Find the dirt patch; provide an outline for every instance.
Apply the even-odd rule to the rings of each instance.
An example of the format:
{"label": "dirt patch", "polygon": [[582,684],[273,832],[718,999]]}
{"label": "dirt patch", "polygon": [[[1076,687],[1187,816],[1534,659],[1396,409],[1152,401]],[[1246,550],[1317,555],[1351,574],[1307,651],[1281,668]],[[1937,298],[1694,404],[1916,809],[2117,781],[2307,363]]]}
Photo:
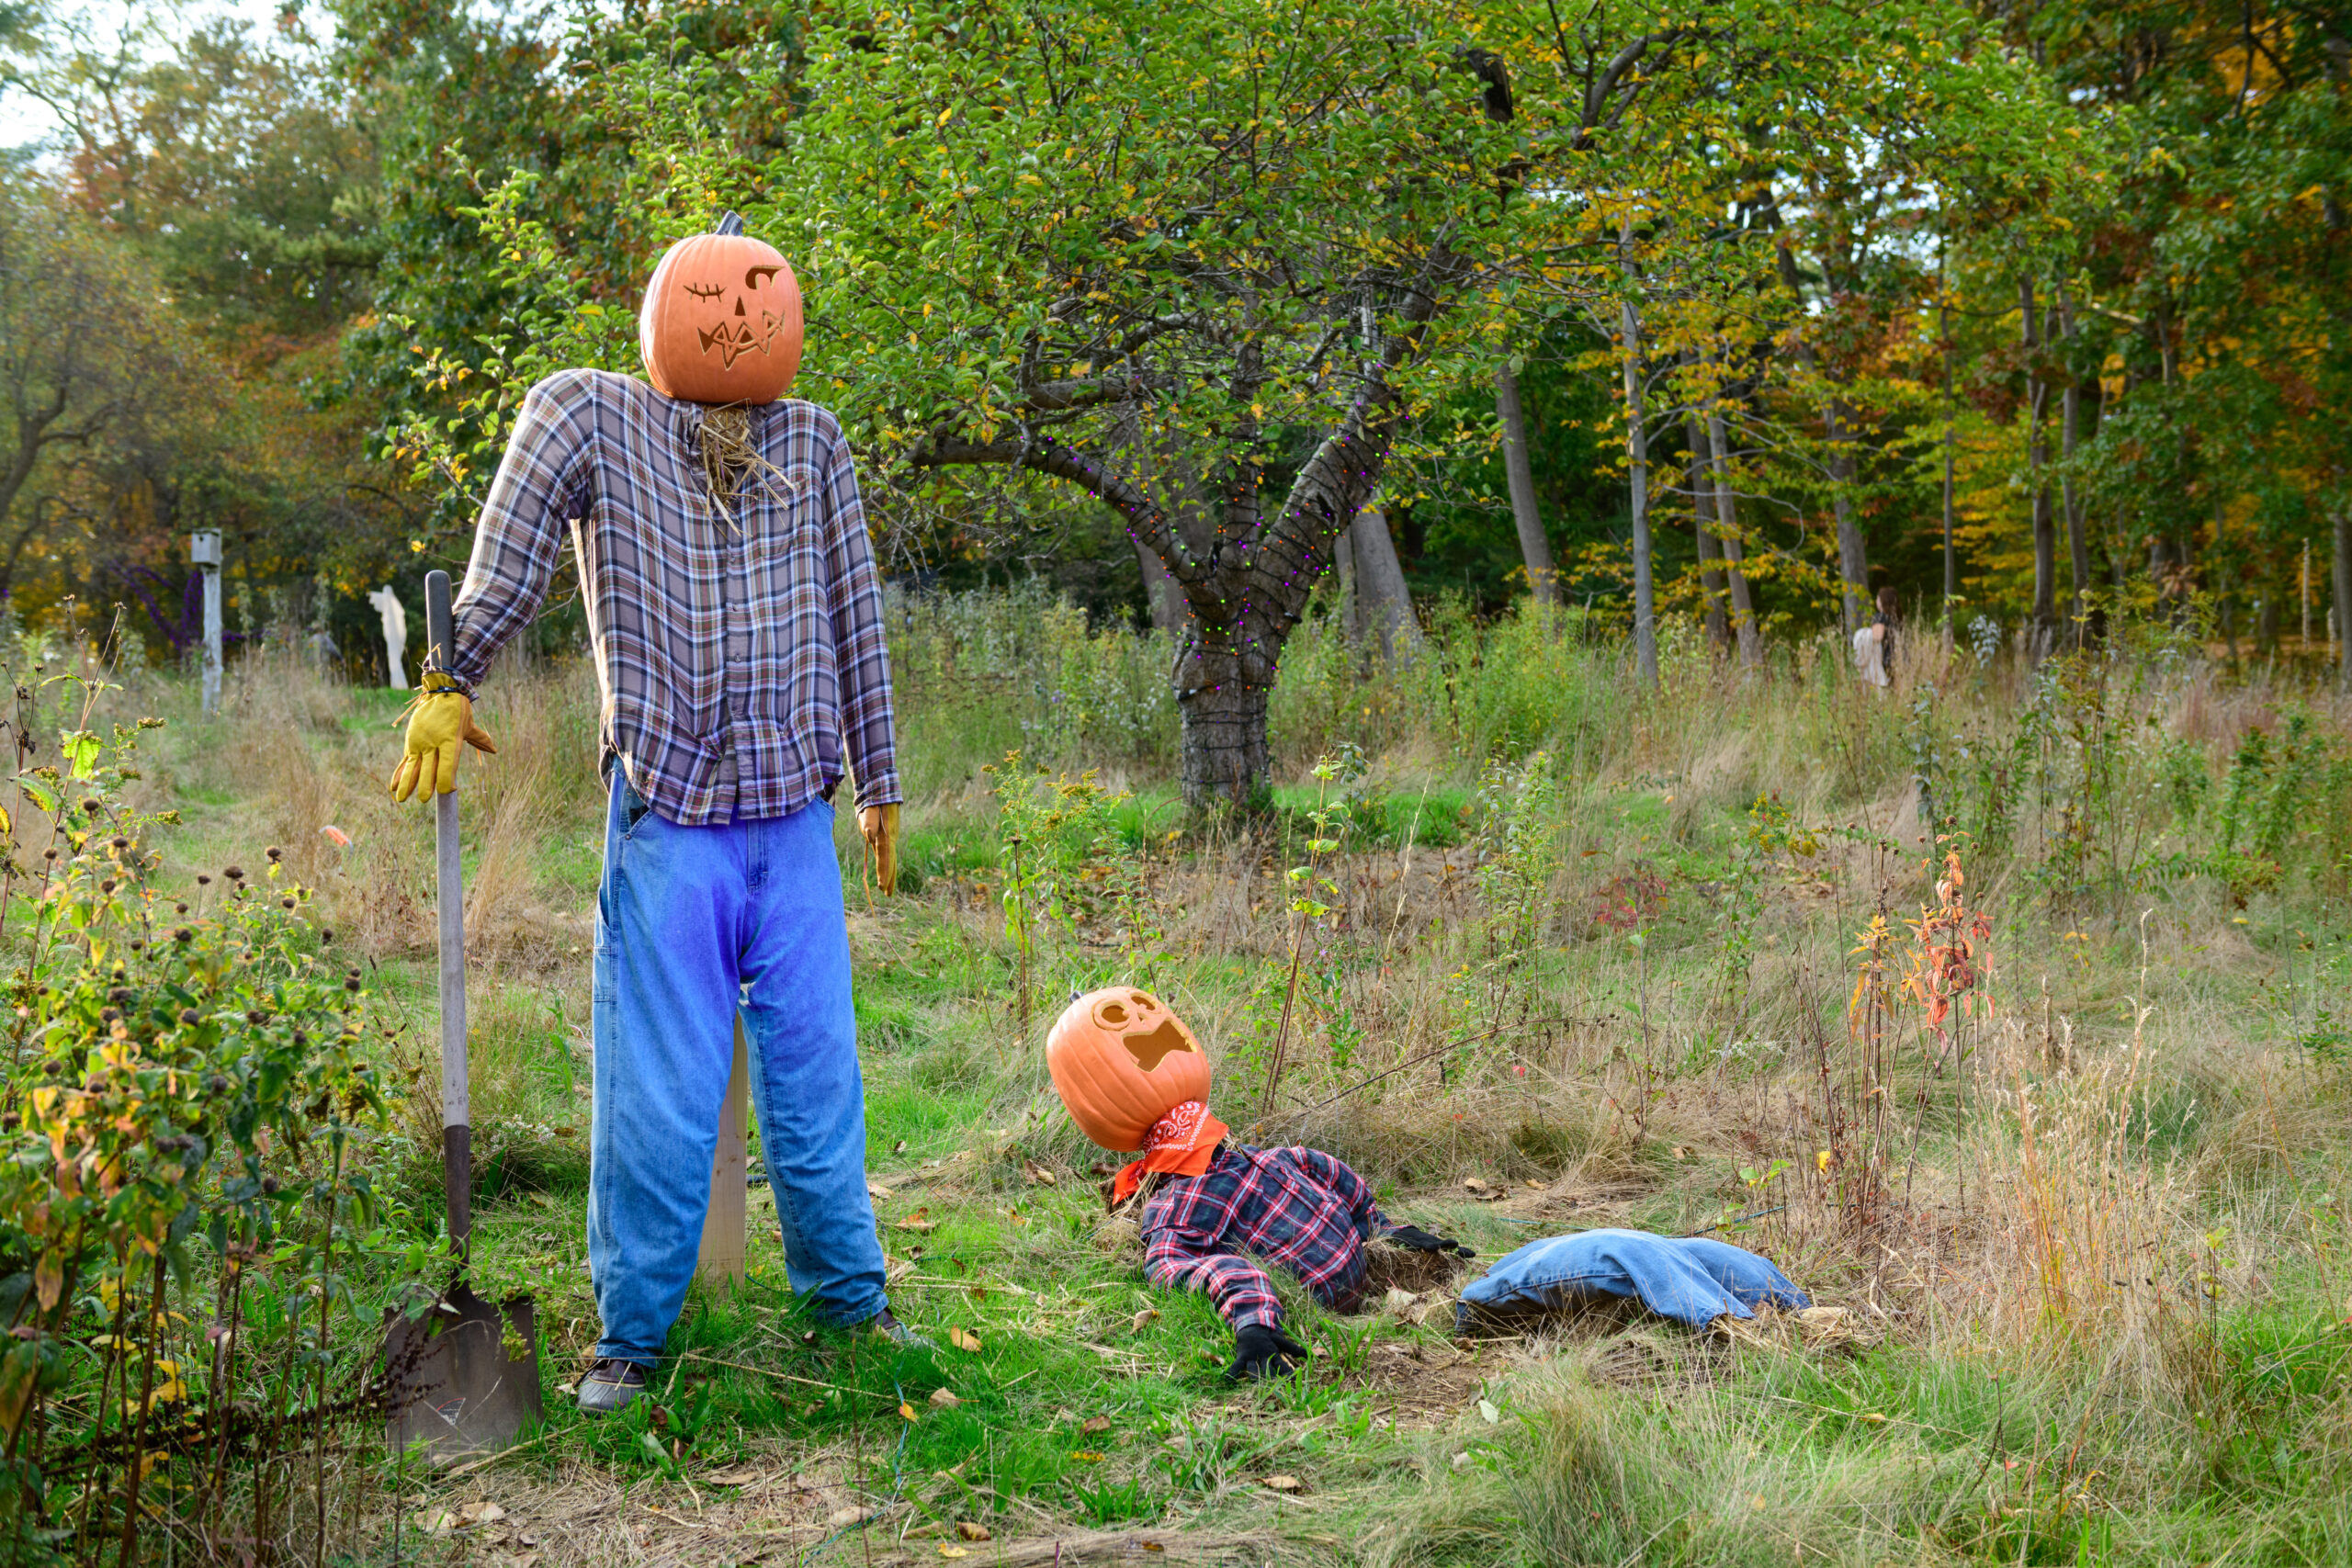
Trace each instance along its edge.
{"label": "dirt patch", "polygon": [[1386,1341],[1375,1346],[1357,1378],[1383,1404],[1400,1427],[1442,1426],[1477,1397],[1482,1383],[1507,1371],[1517,1359],[1510,1348],[1480,1345],[1467,1353],[1451,1345]]}
{"label": "dirt patch", "polygon": [[[939,1562],[935,1526],[901,1539],[909,1518],[905,1503],[876,1511],[877,1500],[850,1490],[840,1458],[796,1461],[780,1450],[687,1477],[691,1485],[625,1485],[605,1469],[582,1462],[553,1477],[476,1475],[404,1506],[401,1529],[412,1552],[420,1538],[469,1561],[522,1568],[563,1568],[616,1563],[704,1568],[715,1563],[791,1562],[825,1540],[839,1538],[843,1560],[896,1564]],[[969,1552],[988,1564],[1115,1563],[1253,1564],[1306,1560],[1272,1535],[1138,1529],[1101,1532],[1072,1528],[1049,1534],[996,1540]],[[390,1523],[388,1517],[378,1528],[388,1547]]]}
{"label": "dirt patch", "polygon": [[1392,1288],[1420,1295],[1438,1291],[1452,1296],[1458,1281],[1476,1272],[1476,1265],[1451,1254],[1419,1251],[1384,1243],[1367,1248],[1364,1300],[1376,1306]]}
{"label": "dirt patch", "polygon": [[[1025,1568],[1029,1565],[1123,1563],[1260,1564],[1297,1558],[1276,1536],[1260,1534],[1221,1534],[1136,1529],[1113,1531],[1076,1531],[1054,1536],[997,1541],[969,1549],[972,1557],[993,1567]],[[874,1562],[895,1564],[939,1562],[936,1546],[926,1543],[922,1550],[874,1557]]]}

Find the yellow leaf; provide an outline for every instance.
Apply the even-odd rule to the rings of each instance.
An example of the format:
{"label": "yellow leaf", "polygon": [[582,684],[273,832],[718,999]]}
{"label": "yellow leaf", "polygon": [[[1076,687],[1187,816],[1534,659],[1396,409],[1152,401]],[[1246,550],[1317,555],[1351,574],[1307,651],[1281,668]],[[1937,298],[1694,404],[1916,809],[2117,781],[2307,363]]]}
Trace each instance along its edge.
{"label": "yellow leaf", "polygon": [[904,1421],[912,1422],[918,1418],[918,1414],[910,1403],[902,1403],[898,1409]]}
{"label": "yellow leaf", "polygon": [[977,1335],[959,1326],[950,1328],[948,1338],[955,1348],[971,1353],[979,1353],[982,1348],[982,1342]]}

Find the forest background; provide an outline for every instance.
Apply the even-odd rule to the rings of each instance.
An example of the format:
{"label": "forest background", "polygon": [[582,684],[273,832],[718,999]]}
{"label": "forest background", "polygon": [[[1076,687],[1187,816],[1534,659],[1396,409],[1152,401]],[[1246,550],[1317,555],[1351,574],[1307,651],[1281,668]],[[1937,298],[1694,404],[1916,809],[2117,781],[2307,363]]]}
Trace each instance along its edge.
{"label": "forest background", "polygon": [[[413,601],[422,564],[458,566],[518,368],[635,358],[627,321],[661,246],[732,204],[796,256],[811,305],[807,392],[838,406],[858,437],[887,569],[910,587],[1041,578],[1100,618],[1184,618],[1128,500],[1053,473],[1036,441],[1080,433],[1147,491],[1179,445],[1178,548],[1204,556],[1248,530],[1233,491],[1296,491],[1351,392],[1395,390],[1379,533],[1359,597],[1498,608],[1532,584],[1621,625],[1687,610],[1743,653],[1860,617],[1881,586],[1928,618],[1987,619],[2051,645],[2111,610],[2164,602],[2238,656],[2324,657],[2351,559],[2352,497],[2333,416],[2346,395],[2346,38],[2321,9],[1898,6],[1853,14],[1599,9],[1571,29],[1546,6],[1407,6],[1385,21],[1424,58],[1355,61],[1362,99],[1272,105],[1329,140],[1326,166],[1272,134],[1248,186],[1212,190],[1180,154],[1214,144],[1268,83],[1181,83],[1162,60],[1115,98],[1060,111],[1034,96],[937,122],[889,180],[867,162],[910,105],[994,52],[1085,45],[1016,10],[943,26],[934,57],[872,51],[812,63],[810,39],[871,37],[820,8],[284,6],[273,20],[17,5],[0,17],[1,88],[55,128],[8,156],[0,291],[0,594],[30,621],[64,600],[135,603],[148,651],[184,658],[192,639],[186,535],[222,530],[231,640],[324,637],[355,674],[382,663],[368,592],[387,583]],[[1226,286],[1221,316],[1152,273],[1148,250],[1185,225],[1202,263],[1286,273],[1289,297]],[[1125,280],[1056,343],[1034,331],[1042,293],[1090,265]],[[1338,197],[1315,183],[1370,157],[1400,177]],[[1123,121],[1172,155],[1115,169]],[[539,631],[546,650],[578,645],[580,617],[558,605]],[[1072,368],[1118,346],[1133,385]],[[1165,88],[1191,106],[1182,125],[1142,107]],[[1245,217],[1246,237],[1212,254],[1207,234]],[[1055,225],[1109,237],[1090,260]],[[818,96],[826,72],[872,91]]]}

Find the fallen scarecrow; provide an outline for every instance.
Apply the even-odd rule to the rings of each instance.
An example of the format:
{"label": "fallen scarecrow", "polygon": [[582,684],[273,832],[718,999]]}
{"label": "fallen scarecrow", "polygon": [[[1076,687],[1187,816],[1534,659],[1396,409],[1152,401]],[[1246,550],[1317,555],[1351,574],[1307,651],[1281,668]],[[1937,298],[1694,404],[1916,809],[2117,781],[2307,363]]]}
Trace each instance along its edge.
{"label": "fallen scarecrow", "polygon": [[[1209,1111],[1210,1065],[1192,1030],[1154,995],[1134,987],[1110,987],[1075,998],[1049,1032],[1046,1062],[1057,1092],[1081,1132],[1105,1150],[1141,1153],[1112,1178],[1105,1200],[1112,1212],[1139,1206],[1145,1275],[1155,1284],[1205,1292],[1237,1336],[1228,1379],[1285,1376],[1308,1352],[1282,1331],[1282,1308],[1262,1264],[1283,1268],[1335,1313],[1356,1311],[1365,1292],[1370,1244],[1384,1241],[1413,1251],[1473,1259],[1476,1254],[1452,1239],[1387,1217],[1361,1176],[1330,1153],[1305,1146],[1261,1148],[1229,1141],[1230,1129]],[[1770,1260],[1721,1241],[1608,1229],[1536,1239],[1509,1253],[1463,1292],[1456,1325],[1465,1330],[1498,1315],[1560,1310],[1600,1298],[1631,1298],[1662,1317],[1702,1328],[1722,1317],[1751,1319],[1760,1306],[1802,1310],[1810,1301]]]}

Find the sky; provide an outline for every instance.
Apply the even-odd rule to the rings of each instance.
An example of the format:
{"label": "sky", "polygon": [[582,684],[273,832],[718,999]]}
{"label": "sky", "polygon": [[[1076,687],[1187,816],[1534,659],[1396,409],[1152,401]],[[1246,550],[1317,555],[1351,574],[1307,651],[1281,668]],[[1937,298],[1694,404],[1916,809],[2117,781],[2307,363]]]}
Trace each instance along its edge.
{"label": "sky", "polygon": [[[119,39],[136,14],[152,17],[166,37],[182,37],[198,25],[217,17],[232,16],[252,23],[258,29],[272,28],[282,0],[191,0],[186,4],[132,6],[111,0],[80,6],[67,0],[53,8],[62,17],[74,19],[94,39]],[[56,121],[44,106],[25,95],[0,89],[0,148],[18,147],[48,136],[57,129]]]}

